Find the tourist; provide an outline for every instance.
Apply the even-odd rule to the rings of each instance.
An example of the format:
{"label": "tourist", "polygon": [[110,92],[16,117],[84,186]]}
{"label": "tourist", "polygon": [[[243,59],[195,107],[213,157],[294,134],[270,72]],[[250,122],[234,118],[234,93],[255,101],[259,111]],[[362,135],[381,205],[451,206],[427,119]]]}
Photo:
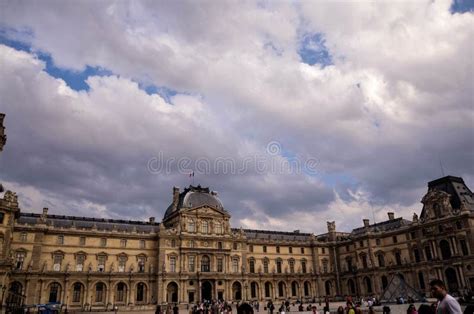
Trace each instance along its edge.
{"label": "tourist", "polygon": [[436,309],[436,314],[462,314],[462,311],[460,305],[455,298],[448,294],[444,282],[438,279],[430,281],[430,288],[432,296],[436,298],[438,301]]}
{"label": "tourist", "polygon": [[312,313],[315,314],[319,314],[317,310],[317,308],[314,304],[312,307]]}
{"label": "tourist", "polygon": [[345,312],[343,306],[339,306],[337,310],[336,314],[345,314]]}
{"label": "tourist", "polygon": [[368,314],[375,314],[375,312],[372,305],[371,307],[370,305],[368,312]]}
{"label": "tourist", "polygon": [[415,304],[410,304],[407,310],[407,314],[418,314],[418,311],[417,311],[415,306],[413,305]]}

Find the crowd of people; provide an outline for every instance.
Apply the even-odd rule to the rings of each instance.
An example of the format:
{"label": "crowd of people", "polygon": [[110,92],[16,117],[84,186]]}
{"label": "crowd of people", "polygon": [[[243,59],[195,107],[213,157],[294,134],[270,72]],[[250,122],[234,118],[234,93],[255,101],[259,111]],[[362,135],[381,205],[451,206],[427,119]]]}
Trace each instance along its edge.
{"label": "crowd of people", "polygon": [[[438,300],[431,304],[421,304],[417,310],[413,298],[407,298],[407,303],[402,296],[397,299],[397,304],[403,304],[408,303],[407,314],[470,314],[474,314],[474,305],[468,305],[463,313],[459,302],[447,292],[446,285],[440,280],[434,280],[430,282],[431,295]],[[194,305],[189,308],[189,314],[232,314],[234,306],[238,314],[252,314],[260,311],[260,303],[255,301],[232,304],[222,300],[206,300],[202,302]],[[312,314],[329,314],[334,313],[330,311],[328,298],[325,301],[324,307],[319,299],[319,310],[316,304],[311,303],[305,304],[301,301],[292,304],[287,300],[275,305],[272,300],[267,302],[264,309],[269,314],[285,314],[290,311],[291,305],[301,312],[312,312]],[[346,301],[346,306],[339,306],[335,312],[336,314],[375,314],[374,306],[381,306],[380,301],[374,297],[369,297],[365,299],[348,297]],[[165,308],[157,307],[155,314],[179,314],[179,309],[177,304],[168,304]],[[382,314],[390,314],[391,310],[389,305],[384,305],[382,308]],[[426,299],[420,301],[426,302]]]}

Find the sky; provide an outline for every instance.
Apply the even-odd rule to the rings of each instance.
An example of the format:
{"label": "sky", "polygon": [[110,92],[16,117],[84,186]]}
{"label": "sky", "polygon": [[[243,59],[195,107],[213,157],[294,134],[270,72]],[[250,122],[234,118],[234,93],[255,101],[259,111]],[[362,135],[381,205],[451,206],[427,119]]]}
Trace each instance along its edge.
{"label": "sky", "polygon": [[140,220],[153,216],[160,222],[172,198],[172,186],[183,188],[191,184],[207,186],[216,191],[231,216],[232,227],[325,233],[327,221],[335,221],[337,230],[348,231],[360,226],[364,218],[379,222],[387,219],[387,211],[408,219],[421,211],[421,199],[427,189],[427,182],[445,175],[462,176],[469,187],[474,188],[474,116],[473,112],[474,4],[469,1],[171,1],[0,1],[0,112],[6,113],[7,144],[0,156],[0,181],[6,189],[18,192],[22,212],[40,212],[44,206],[53,214]]}

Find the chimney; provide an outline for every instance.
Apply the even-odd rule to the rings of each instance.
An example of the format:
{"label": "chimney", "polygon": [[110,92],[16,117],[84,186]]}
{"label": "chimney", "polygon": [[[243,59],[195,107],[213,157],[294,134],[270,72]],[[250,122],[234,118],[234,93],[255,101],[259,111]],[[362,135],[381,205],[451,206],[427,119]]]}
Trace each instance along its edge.
{"label": "chimney", "polygon": [[44,222],[45,220],[46,222],[48,212],[48,208],[46,207],[42,209],[44,210],[43,211],[40,219]]}
{"label": "chimney", "polygon": [[394,213],[392,212],[388,212],[388,216],[389,220],[394,220],[395,218],[394,217]]}
{"label": "chimney", "polygon": [[364,228],[365,227],[369,227],[370,226],[369,219],[363,219]]}
{"label": "chimney", "polygon": [[150,217],[149,219],[149,223],[155,223],[155,217]]}
{"label": "chimney", "polygon": [[179,188],[177,187],[173,187],[173,207],[176,208],[177,208],[179,200]]}

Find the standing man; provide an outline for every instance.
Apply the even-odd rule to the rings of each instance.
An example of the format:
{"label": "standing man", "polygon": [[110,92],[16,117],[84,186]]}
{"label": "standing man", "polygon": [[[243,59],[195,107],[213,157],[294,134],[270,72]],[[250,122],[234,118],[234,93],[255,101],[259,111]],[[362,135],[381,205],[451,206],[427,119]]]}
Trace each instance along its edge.
{"label": "standing man", "polygon": [[444,282],[438,279],[430,281],[430,288],[432,296],[438,299],[436,310],[436,314],[462,314],[462,311],[460,305],[455,298],[448,294]]}

